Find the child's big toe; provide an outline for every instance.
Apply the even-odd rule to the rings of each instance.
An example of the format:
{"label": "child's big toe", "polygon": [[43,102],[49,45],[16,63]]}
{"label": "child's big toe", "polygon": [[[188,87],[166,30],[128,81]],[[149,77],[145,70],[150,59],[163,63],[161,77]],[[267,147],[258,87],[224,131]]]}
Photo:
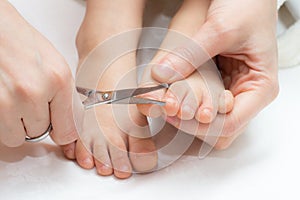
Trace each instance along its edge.
{"label": "child's big toe", "polygon": [[94,167],[94,164],[92,155],[86,148],[79,139],[76,144],[76,158],[78,163],[82,168],[86,169],[90,169]]}

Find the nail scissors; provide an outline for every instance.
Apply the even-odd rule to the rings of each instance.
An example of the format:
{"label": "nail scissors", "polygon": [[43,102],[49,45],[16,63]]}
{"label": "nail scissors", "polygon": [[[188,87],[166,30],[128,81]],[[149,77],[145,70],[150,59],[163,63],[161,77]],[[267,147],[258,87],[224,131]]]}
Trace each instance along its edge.
{"label": "nail scissors", "polygon": [[152,92],[158,90],[168,88],[168,84],[159,84],[161,85],[151,87],[147,87],[137,88],[127,89],[108,91],[100,91],[88,89],[87,88],[77,87],[77,92],[87,97],[87,99],[86,99],[82,102],[85,107],[85,109],[89,109],[96,106],[106,104],[154,104],[162,106],[166,105],[165,104],[165,102],[150,99],[137,97],[136,96]]}
{"label": "nail scissors", "polygon": [[[83,95],[87,98],[82,102],[85,108],[85,110],[90,109],[96,106],[107,104],[155,104],[160,106],[164,106],[166,102],[144,98],[136,97],[136,96],[148,93],[162,89],[168,88],[168,84],[159,84],[161,85],[150,87],[146,87],[126,89],[119,90],[105,91],[99,91],[91,89],[80,87],[76,87],[78,93]],[[40,136],[33,138],[26,136],[25,141],[34,143],[39,142],[43,140],[49,136],[52,129],[52,125],[50,124],[47,130]]]}

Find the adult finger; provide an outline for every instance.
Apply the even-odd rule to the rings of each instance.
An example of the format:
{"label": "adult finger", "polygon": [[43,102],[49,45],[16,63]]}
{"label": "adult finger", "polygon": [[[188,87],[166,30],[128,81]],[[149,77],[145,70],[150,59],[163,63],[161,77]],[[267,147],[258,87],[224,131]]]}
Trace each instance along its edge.
{"label": "adult finger", "polygon": [[22,145],[25,141],[25,139],[26,133],[22,122],[21,119],[10,117],[12,116],[7,116],[9,117],[8,121],[4,120],[3,119],[1,116],[0,121],[0,142],[9,147],[17,147]]}
{"label": "adult finger", "polygon": [[51,136],[54,142],[60,145],[65,145],[75,141],[79,135],[77,134],[82,128],[82,121],[84,112],[83,110],[83,106],[80,100],[79,95],[76,94],[74,83],[72,79],[71,75],[68,75],[58,81],[61,83],[57,84],[62,86],[58,91],[52,100],[50,104],[50,109],[51,121],[53,129]]}
{"label": "adult finger", "polygon": [[232,46],[237,37],[230,31],[225,31],[229,29],[224,28],[224,25],[219,25],[222,23],[217,23],[209,19],[191,39],[187,40],[185,44],[181,47],[177,47],[174,51],[168,54],[162,58],[158,65],[152,67],[152,77],[159,82],[168,83],[172,83],[179,80],[183,77],[188,77],[194,70],[200,66],[205,63],[213,57],[223,52],[224,52]]}
{"label": "adult finger", "polygon": [[49,109],[49,105],[47,101],[43,101],[46,103],[41,102],[41,103],[35,105],[31,104],[25,104],[24,107],[23,122],[26,132],[27,136],[34,138],[39,136],[46,131],[49,126],[50,122]]}
{"label": "adult finger", "polygon": [[[10,97],[8,93],[7,94],[5,90],[1,90],[0,101],[0,133],[0,142],[9,147],[16,147],[21,145],[25,142],[25,138],[26,134],[18,109],[15,105],[14,99]],[[0,81],[0,88],[4,88]]]}

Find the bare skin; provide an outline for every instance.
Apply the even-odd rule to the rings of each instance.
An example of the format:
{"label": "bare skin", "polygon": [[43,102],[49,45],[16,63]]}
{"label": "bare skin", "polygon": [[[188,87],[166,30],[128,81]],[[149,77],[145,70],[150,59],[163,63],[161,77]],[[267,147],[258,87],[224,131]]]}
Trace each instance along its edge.
{"label": "bare skin", "polygon": [[[76,159],[79,165],[85,169],[89,169],[95,166],[99,174],[104,176],[113,174],[118,178],[124,179],[130,177],[133,168],[137,171],[142,172],[146,172],[155,167],[157,159],[155,151],[155,146],[152,140],[148,138],[143,139],[131,136],[119,128],[117,123],[114,119],[110,105],[106,105],[97,108],[99,125],[102,127],[104,137],[99,137],[96,133],[86,132],[84,139],[80,139],[75,143],[70,144],[63,147],[66,157],[70,159]],[[129,3],[134,3],[135,7],[129,6],[128,1],[125,6],[120,6],[120,2],[110,3],[106,1],[97,1],[89,0],[87,7],[87,13],[78,35],[77,45],[80,58],[82,61],[90,51],[97,45],[112,35],[128,30],[141,27],[142,11],[145,4],[140,1],[134,2],[134,0]],[[222,112],[230,112],[233,105],[232,97],[231,93],[217,94],[221,98],[227,97],[225,104],[219,104],[220,99],[210,101],[208,88],[206,87],[203,79],[199,73],[195,73],[187,79],[187,82],[179,82],[172,85],[165,95],[161,93],[168,103],[164,110],[168,115],[172,116],[176,115],[183,119],[190,119],[195,118],[205,123],[212,121],[217,111]],[[187,35],[192,35],[196,29],[204,21],[207,7],[207,4],[197,2],[199,1],[186,0],[172,22],[170,28],[174,30],[180,31]],[[136,65],[136,52],[132,52],[122,57],[112,64],[109,70],[107,70],[100,81],[99,90],[107,90],[116,89],[116,86],[124,74],[133,70]],[[130,116],[126,116],[123,121],[130,118],[133,122],[139,126],[147,126],[146,118],[139,113],[136,107],[130,107]],[[144,74],[142,84],[146,85],[155,83],[151,78],[151,76],[149,68]],[[122,87],[136,87],[136,77],[131,76]],[[153,109],[146,106],[141,106],[140,109],[145,114],[149,114],[146,109]],[[165,54],[162,51],[158,53],[153,62]],[[122,19],[115,16],[115,12],[122,12]],[[187,24],[185,20],[190,17],[196,19]],[[211,113],[201,112],[208,107]],[[183,109],[187,106],[192,108],[192,111]],[[220,86],[221,90],[215,90],[224,92],[222,83]],[[219,74],[212,74],[212,80]],[[190,88],[197,88],[197,90],[190,90]],[[184,91],[183,95],[180,91]]]}
{"label": "bare skin", "polygon": [[[53,141],[59,145],[64,145],[77,140],[77,131],[74,123],[73,112],[80,114],[83,110],[79,97],[73,99],[73,93],[75,86],[70,69],[64,58],[46,38],[29,24],[8,1],[0,1],[0,106],[0,142],[10,147],[14,147],[21,146],[25,141],[26,136],[33,138],[39,136],[46,131],[51,122],[53,129],[51,136]],[[77,102],[77,106],[72,107],[72,99]]]}
{"label": "bare skin", "polygon": [[[226,88],[230,90],[234,97],[234,107],[232,111],[225,116],[225,122],[222,131],[217,139],[218,141],[214,146],[218,149],[227,149],[237,137],[241,134],[248,124],[258,113],[275,99],[279,92],[278,75],[276,31],[277,11],[276,6],[278,1],[274,0],[257,1],[249,0],[231,0],[213,0],[210,4],[205,22],[196,32],[192,38],[197,44],[207,51],[211,58],[218,55],[218,65],[225,83]],[[177,55],[189,56],[189,60],[192,60],[199,65],[206,62],[207,58],[201,57],[198,51],[187,46],[182,45],[179,51],[175,51],[176,56],[169,54],[160,60],[161,66],[152,67],[152,77],[159,82],[163,83],[167,81],[171,83],[179,80],[190,75],[196,68],[181,58]],[[194,134],[196,133],[188,128],[196,124],[198,127],[197,135],[202,136],[203,130],[207,129],[207,124],[199,123],[195,120],[182,120],[177,117],[170,117],[166,120],[176,127],[187,133]],[[224,115],[218,114],[215,121],[210,124],[211,128],[218,126],[218,120],[222,119]]]}
{"label": "bare skin", "polygon": [[[152,169],[156,166],[157,158],[155,145],[151,138],[140,138],[130,135],[130,127],[121,130],[114,118],[111,105],[104,105],[96,109],[99,126],[102,127],[103,137],[98,137],[99,133],[92,133],[90,132],[84,133],[84,141],[80,139],[76,142],[62,147],[67,158],[72,159],[76,159],[79,165],[85,169],[89,169],[95,166],[99,174],[105,176],[114,174],[117,178],[124,179],[130,177],[133,169],[139,172],[146,172]],[[85,18],[78,34],[77,43],[78,51],[81,62],[93,48],[105,40],[113,35],[137,28],[142,27],[142,18],[144,6],[144,2],[139,0],[131,0],[126,2],[122,0],[114,1],[109,1],[89,0],[87,3],[87,10]],[[134,71],[136,64],[136,53],[132,52],[123,56],[113,63],[105,73],[100,81],[99,90],[121,89],[116,86],[126,73]],[[130,114],[122,116],[126,122],[131,119],[132,125],[147,126],[147,121],[145,117],[139,113],[135,105],[130,106]],[[135,73],[130,73],[122,87],[127,88],[133,88],[137,86]],[[136,45],[139,37],[137,36],[136,40],[128,41]],[[122,15],[121,19],[116,13]],[[121,110],[125,107],[120,107]]]}
{"label": "bare skin", "polygon": [[[146,95],[147,97],[165,100],[168,104],[164,107],[160,107],[155,105],[143,105],[139,106],[139,110],[144,114],[148,116],[155,117],[164,113],[168,116],[175,116],[183,120],[197,119],[200,123],[209,123],[213,121],[218,112],[221,113],[227,113],[231,111],[233,107],[233,97],[230,91],[224,89],[224,86],[220,79],[217,70],[209,72],[200,67],[200,71],[196,71],[184,80],[173,83],[166,92],[160,91]],[[205,21],[207,12],[210,2],[209,0],[204,1],[192,0],[185,0],[181,7],[172,20],[169,26],[170,30],[176,31],[189,37],[193,36]],[[159,62],[167,53],[162,50],[159,50],[149,66],[144,72],[141,85],[147,85],[158,84],[151,76],[151,65],[154,66],[160,63]],[[165,39],[162,46],[168,46],[168,43],[173,43],[172,39],[170,39],[168,34]],[[214,86],[208,87],[206,85],[213,82]]]}

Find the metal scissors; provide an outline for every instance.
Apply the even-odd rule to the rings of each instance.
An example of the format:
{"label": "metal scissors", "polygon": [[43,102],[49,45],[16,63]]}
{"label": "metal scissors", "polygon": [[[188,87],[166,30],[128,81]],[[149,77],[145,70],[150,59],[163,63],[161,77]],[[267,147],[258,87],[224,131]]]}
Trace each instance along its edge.
{"label": "metal scissors", "polygon": [[[154,104],[164,106],[166,102],[144,98],[136,97],[136,96],[148,93],[162,89],[165,89],[169,87],[168,84],[159,84],[161,85],[150,87],[146,87],[126,89],[119,90],[105,91],[99,91],[91,89],[80,87],[76,87],[78,93],[83,95],[87,98],[82,102],[86,110],[100,105],[107,104]],[[52,125],[50,124],[47,130],[40,136],[33,138],[26,136],[25,141],[34,143],[39,142],[47,138],[52,130]]]}
{"label": "metal scissors", "polygon": [[159,84],[161,85],[151,87],[147,87],[137,88],[127,89],[108,91],[100,91],[88,89],[87,88],[77,87],[77,92],[87,97],[83,102],[85,109],[89,109],[96,106],[106,104],[154,104],[162,106],[166,105],[165,104],[165,102],[149,99],[137,97],[136,96],[152,92],[158,90],[168,88],[168,84]]}

